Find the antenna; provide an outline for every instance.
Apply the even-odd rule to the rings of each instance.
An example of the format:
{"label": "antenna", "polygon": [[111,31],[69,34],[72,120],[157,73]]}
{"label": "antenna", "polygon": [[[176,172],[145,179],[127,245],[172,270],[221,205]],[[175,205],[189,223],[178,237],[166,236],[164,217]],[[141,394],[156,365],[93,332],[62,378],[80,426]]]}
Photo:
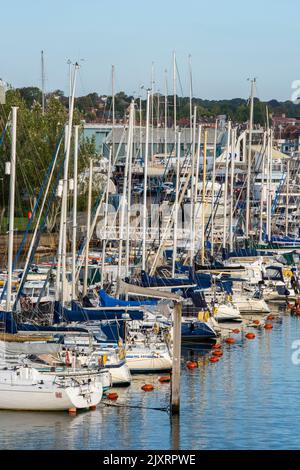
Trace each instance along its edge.
{"label": "antenna", "polygon": [[41,54],[41,76],[42,94],[42,113],[44,116],[45,110],[45,78],[44,61],[44,53],[42,49]]}

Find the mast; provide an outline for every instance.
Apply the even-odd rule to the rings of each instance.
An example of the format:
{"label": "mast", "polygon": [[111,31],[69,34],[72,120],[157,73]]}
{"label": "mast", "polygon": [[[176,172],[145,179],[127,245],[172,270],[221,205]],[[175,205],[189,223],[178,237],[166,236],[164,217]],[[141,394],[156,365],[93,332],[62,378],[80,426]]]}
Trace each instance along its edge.
{"label": "mast", "polygon": [[18,107],[13,106],[12,109],[11,136],[11,149],[10,172],[10,179],[9,202],[9,221],[8,244],[8,258],[7,281],[7,288],[6,311],[9,312],[12,310],[12,282],[13,260],[13,251],[14,229],[14,220],[15,198],[15,189],[16,167],[16,142],[17,120],[17,113]]}
{"label": "mast", "polygon": [[118,269],[118,278],[120,279],[121,275],[122,257],[123,253],[124,225],[125,212],[126,200],[126,193],[128,178],[129,162],[131,142],[132,129],[133,125],[134,105],[134,101],[132,101],[130,105],[129,119],[128,134],[128,139],[127,144],[125,165],[123,187],[123,191],[121,201],[121,210],[119,228],[119,246]]}
{"label": "mast", "polygon": [[104,284],[104,280],[105,258],[106,254],[107,232],[108,211],[109,189],[109,185],[111,176],[112,156],[112,148],[110,145],[109,154],[109,160],[107,178],[106,192],[105,201],[105,206],[104,227],[104,236],[102,246],[102,250],[101,271],[101,287],[102,289]]}
{"label": "mast", "polygon": [[259,234],[259,242],[262,243],[263,241],[263,215],[264,203],[265,187],[266,163],[265,164],[266,158],[266,138],[267,134],[265,130],[264,132],[263,137],[263,148],[262,169],[261,187],[260,200],[260,213]]}
{"label": "mast", "polygon": [[62,302],[64,304],[66,288],[65,290],[66,274],[66,237],[67,215],[67,207],[68,185],[68,174],[69,160],[71,144],[71,138],[73,122],[73,116],[75,95],[76,79],[77,71],[79,67],[75,62],[73,78],[71,76],[72,90],[70,101],[71,106],[70,106],[68,123],[66,139],[66,146],[64,168],[63,191],[62,197],[61,220],[61,224],[60,233],[62,237],[61,250],[58,257],[57,272],[57,282],[59,287],[60,279],[60,270],[61,268],[62,282],[62,287],[61,296]]}
{"label": "mast", "polygon": [[204,138],[203,159],[203,177],[202,198],[202,222],[201,227],[202,231],[201,240],[201,265],[204,266],[205,258],[205,221],[206,199],[206,170],[207,148],[207,129],[205,129],[204,134]]}
{"label": "mast", "polygon": [[193,113],[192,104],[193,92],[192,73],[192,68],[191,55],[189,55],[189,76],[190,90],[189,88],[190,94],[189,98],[190,116],[190,142],[192,146],[193,136]]}
{"label": "mast", "polygon": [[176,55],[174,50],[173,55],[173,101],[174,109],[173,113],[174,118],[174,122],[173,127],[174,125],[174,130],[176,130],[177,122],[177,104],[176,85]]}
{"label": "mast", "polygon": [[177,151],[176,174],[176,183],[175,202],[174,225],[173,229],[174,243],[173,249],[172,268],[172,277],[176,276],[175,275],[175,266],[177,254],[177,242],[178,220],[178,215],[179,207],[178,203],[179,199],[179,193],[180,171],[180,155],[181,137],[181,133],[182,132],[178,131],[177,138]]}
{"label": "mast", "polygon": [[[140,149],[139,154],[141,158],[143,153],[142,136],[142,96],[140,93],[139,100],[139,141]],[[144,88],[141,84],[140,89],[141,90]]]}
{"label": "mast", "polygon": [[249,132],[249,144],[248,151],[247,174],[247,181],[246,204],[246,238],[249,238],[250,216],[251,205],[250,200],[251,178],[251,165],[252,141],[253,121],[254,99],[254,91],[256,80],[255,78],[251,80],[251,86],[250,109]]}
{"label": "mast", "polygon": [[154,82],[155,84],[154,77],[154,62],[152,62],[151,71],[151,154],[152,158],[154,154]]}
{"label": "mast", "polygon": [[[64,215],[63,192],[63,179],[62,182],[62,188],[60,185],[61,181],[60,181],[57,189],[62,200],[61,203],[61,215],[60,220],[59,237],[57,255],[56,279],[55,300],[58,301],[60,297],[62,291],[61,278],[61,267],[62,257],[63,235],[63,230],[64,226],[63,219]],[[68,134],[68,124],[66,124],[64,130],[64,158],[66,155],[67,144]],[[64,164],[64,174],[66,167],[66,158]],[[60,191],[60,186],[61,188],[61,194]]]}
{"label": "mast", "polygon": [[115,144],[115,67],[116,66],[112,65],[112,108],[112,155],[114,158]]}
{"label": "mast", "polygon": [[72,239],[72,299],[76,299],[76,254],[77,242],[76,238],[77,234],[77,192],[78,170],[78,136],[79,126],[75,124],[74,129],[74,167],[73,182],[74,186],[73,191],[73,216]]}
{"label": "mast", "polygon": [[164,127],[165,125],[164,134],[164,151],[165,157],[167,157],[168,149],[168,89],[167,74],[167,70],[165,70],[165,90],[164,117]]}
{"label": "mast", "polygon": [[269,132],[269,242],[271,242],[272,234],[272,189],[271,189],[273,177],[273,167],[272,148],[273,148],[272,141],[272,129],[270,129]]}
{"label": "mast", "polygon": [[226,156],[225,165],[225,169],[224,200],[224,204],[223,225],[223,248],[226,248],[226,243],[227,221],[227,205],[228,187],[229,157],[230,147],[231,125],[231,121],[228,121],[228,128],[227,145]]}
{"label": "mast", "polygon": [[212,181],[211,202],[211,256],[213,256],[214,250],[214,215],[215,193],[215,184],[216,162],[216,158],[217,140],[218,120],[217,118],[215,123],[214,142],[213,160]]}
{"label": "mast", "polygon": [[195,147],[196,125],[196,115],[197,109],[195,105],[194,109],[193,122],[192,130],[191,153],[191,181],[190,204],[190,245],[191,243],[190,252],[190,266],[193,267],[194,251],[194,219],[195,215],[194,204],[194,198],[195,186],[197,182],[195,184]]}
{"label": "mast", "polygon": [[89,253],[89,244],[91,236],[91,214],[92,196],[92,192],[93,170],[93,159],[91,158],[90,157],[89,174],[88,198],[87,217],[87,240],[85,252],[85,263],[84,276],[83,291],[83,295],[84,297],[87,293],[88,281],[88,275]]}
{"label": "mast", "polygon": [[143,198],[143,227],[142,250],[142,269],[145,270],[146,264],[146,250],[147,228],[147,189],[148,167],[148,163],[149,141],[149,125],[150,103],[150,92],[151,91],[147,90],[146,114],[146,130],[145,145],[144,168],[144,175]]}
{"label": "mast", "polygon": [[45,110],[45,78],[44,61],[44,53],[42,49],[41,54],[41,77],[42,95],[42,113],[44,116]]}
{"label": "mast", "polygon": [[[195,250],[196,236],[196,218],[198,214],[199,205],[198,202],[198,193],[199,171],[200,164],[201,146],[202,125],[199,125],[198,130],[198,134],[197,151],[196,156],[197,154],[196,163],[195,184],[194,195],[194,199],[193,203],[194,207],[193,228],[194,241],[193,244]],[[198,203],[197,214],[196,212],[195,214],[197,205]]]}
{"label": "mast", "polygon": [[229,233],[229,239],[230,251],[234,250],[233,249],[233,226],[234,196],[234,178],[235,156],[235,152],[236,130],[232,128],[231,143],[231,170],[230,197],[231,195],[230,204],[230,212]]}
{"label": "mast", "polygon": [[133,158],[134,138],[134,130],[135,114],[135,110],[133,107],[133,112],[132,125],[130,129],[130,142],[128,170],[129,175],[128,175],[127,208],[127,222],[126,229],[127,227],[126,242],[126,275],[129,276],[129,266],[130,244],[130,224],[131,208],[132,174],[132,162]]}
{"label": "mast", "polygon": [[286,186],[286,200],[285,223],[285,232],[286,238],[288,235],[288,217],[289,199],[289,188],[290,170],[290,161],[288,158],[287,165],[287,174],[286,179],[287,177]]}

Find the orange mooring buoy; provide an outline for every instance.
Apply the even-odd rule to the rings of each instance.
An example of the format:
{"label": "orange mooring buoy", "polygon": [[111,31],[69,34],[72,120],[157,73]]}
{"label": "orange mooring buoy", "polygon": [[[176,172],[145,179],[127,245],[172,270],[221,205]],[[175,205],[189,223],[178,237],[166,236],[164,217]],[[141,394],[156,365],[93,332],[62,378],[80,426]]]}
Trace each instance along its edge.
{"label": "orange mooring buoy", "polygon": [[77,409],[76,407],[72,407],[68,409],[68,413],[71,415],[75,415],[77,413]]}
{"label": "orange mooring buoy", "polygon": [[256,319],[258,320],[254,320],[253,323],[253,324],[258,325],[260,324],[260,320]]}
{"label": "orange mooring buoy", "polygon": [[146,392],[149,392],[154,390],[154,386],[151,384],[146,384],[142,386],[141,389]]}
{"label": "orange mooring buoy", "polygon": [[166,383],[170,382],[171,378],[170,376],[162,376],[159,378],[159,382],[162,383]]}
{"label": "orange mooring buoy", "polygon": [[271,321],[274,320],[274,316],[271,314],[267,316],[267,320]]}
{"label": "orange mooring buoy", "polygon": [[106,398],[110,400],[117,400],[118,398],[118,394],[115,392],[111,392],[107,394],[106,393]]}
{"label": "orange mooring buoy", "polygon": [[233,344],[237,341],[233,338],[231,337],[229,337],[225,339],[225,342],[228,344]]}
{"label": "orange mooring buoy", "polygon": [[198,367],[198,363],[194,361],[188,361],[186,364],[187,368],[190,369],[194,369]]}
{"label": "orange mooring buoy", "polygon": [[255,338],[255,334],[250,332],[246,334],[245,337],[250,340],[251,340]]}
{"label": "orange mooring buoy", "polygon": [[237,334],[241,333],[240,332],[240,330],[238,329],[234,329],[233,328],[232,333]]}
{"label": "orange mooring buoy", "polygon": [[209,360],[211,363],[215,363],[219,361],[219,358],[214,356],[212,357],[210,357]]}
{"label": "orange mooring buoy", "polygon": [[221,357],[223,354],[224,353],[220,350],[216,350],[212,352],[212,355],[217,357]]}
{"label": "orange mooring buoy", "polygon": [[222,347],[220,343],[215,343],[212,347],[212,349],[220,349]]}
{"label": "orange mooring buoy", "polygon": [[264,329],[272,329],[273,327],[274,326],[270,323],[266,323],[264,326]]}

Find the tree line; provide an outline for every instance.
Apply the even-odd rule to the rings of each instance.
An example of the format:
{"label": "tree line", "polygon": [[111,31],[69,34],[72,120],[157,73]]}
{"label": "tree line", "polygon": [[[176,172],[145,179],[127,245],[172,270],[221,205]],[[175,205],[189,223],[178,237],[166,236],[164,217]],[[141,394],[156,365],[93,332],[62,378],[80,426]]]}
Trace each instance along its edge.
{"label": "tree line", "polygon": [[[192,105],[197,107],[197,114],[200,120],[212,121],[219,115],[226,115],[234,122],[242,124],[248,121],[249,117],[249,105],[248,100],[238,98],[223,100],[207,100],[194,97],[192,101]],[[75,107],[80,117],[88,122],[112,121],[112,96],[99,95],[98,93],[94,92],[83,96],[77,97],[75,101]],[[264,125],[266,122],[266,109],[268,108],[269,116],[286,114],[284,115],[295,118],[300,116],[300,105],[291,101],[286,101],[282,102],[274,99],[267,101],[261,101],[255,97],[254,104],[254,123]],[[120,90],[115,96],[115,116],[117,120],[124,121],[128,114],[128,110],[130,103],[134,97]],[[178,123],[182,125],[189,125],[190,107],[190,98],[177,96],[176,102]],[[25,102],[27,107],[31,108],[35,102],[41,103],[42,97],[42,93],[40,89],[36,87],[25,87],[17,90]],[[165,97],[157,93],[153,97],[153,117],[154,123],[160,122],[164,124],[164,117]],[[46,95],[46,101],[51,103],[53,97],[63,105],[67,110],[69,101],[62,90],[56,90]],[[137,119],[139,119],[139,109],[141,103],[142,114],[141,118],[144,123],[145,119],[146,109],[146,99],[139,98],[135,97],[137,104]],[[170,94],[167,98],[168,108],[168,125],[172,125],[174,104],[174,98]]]}

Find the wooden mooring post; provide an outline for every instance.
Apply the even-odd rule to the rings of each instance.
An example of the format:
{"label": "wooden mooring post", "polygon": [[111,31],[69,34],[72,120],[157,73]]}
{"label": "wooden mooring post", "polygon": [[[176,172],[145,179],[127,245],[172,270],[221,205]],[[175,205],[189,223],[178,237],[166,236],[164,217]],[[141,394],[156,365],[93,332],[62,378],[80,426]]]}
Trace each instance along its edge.
{"label": "wooden mooring post", "polygon": [[179,414],[180,408],[180,387],[181,365],[181,326],[182,306],[181,302],[175,302],[173,317],[173,358],[172,371],[171,394],[171,414]]}

